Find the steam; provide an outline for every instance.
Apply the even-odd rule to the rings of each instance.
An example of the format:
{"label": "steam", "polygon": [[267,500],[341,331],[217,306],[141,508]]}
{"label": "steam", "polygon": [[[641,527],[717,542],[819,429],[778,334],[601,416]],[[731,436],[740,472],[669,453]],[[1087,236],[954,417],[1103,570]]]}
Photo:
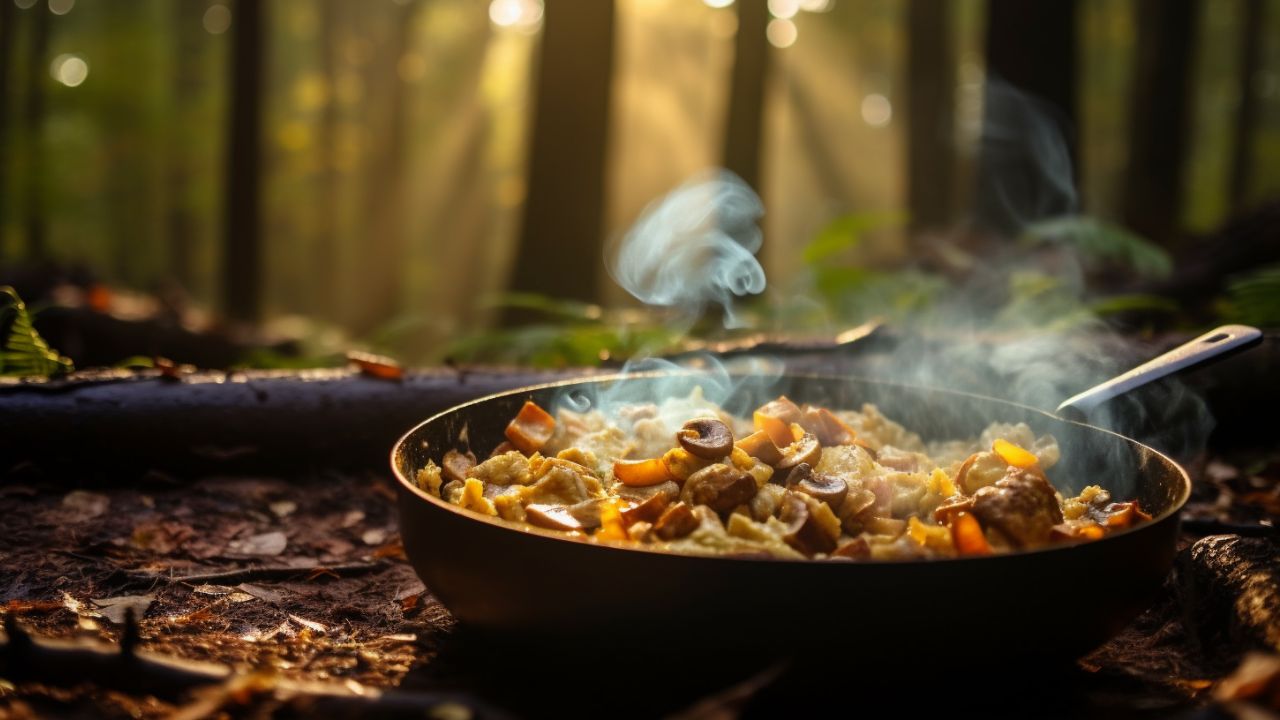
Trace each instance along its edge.
{"label": "steam", "polygon": [[740,178],[724,169],[697,176],[649,206],[622,239],[608,268],[613,278],[632,295],[647,305],[676,309],[689,323],[709,304],[721,306],[726,328],[742,327],[742,323],[732,309],[735,298],[762,293],[767,285],[764,270],[754,256],[762,245],[762,235],[756,221],[764,214],[760,198]]}

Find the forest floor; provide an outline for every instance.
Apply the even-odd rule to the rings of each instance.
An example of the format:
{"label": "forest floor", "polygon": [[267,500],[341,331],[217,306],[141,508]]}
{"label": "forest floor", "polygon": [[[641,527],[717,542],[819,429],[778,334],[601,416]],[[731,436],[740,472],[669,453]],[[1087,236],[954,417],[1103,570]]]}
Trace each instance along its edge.
{"label": "forest floor", "polygon": [[[475,707],[450,717],[482,716],[485,702],[517,715],[542,713],[549,707],[527,697],[493,691],[492,669],[513,662],[458,652],[467,639],[450,615],[422,584],[405,559],[396,526],[395,493],[390,480],[375,474],[179,479],[154,473],[128,486],[70,489],[72,484],[34,472],[16,475],[0,486],[0,590],[5,612],[36,638],[83,638],[118,644],[129,608],[137,616],[141,650],[168,656],[222,664],[241,672],[268,669],[274,677],[428,692],[451,692],[478,699]],[[1177,590],[1173,586],[1117,639],[1082,660],[1063,677],[1068,714],[1098,716],[1167,715],[1200,711],[1216,682],[1233,670],[1238,654],[1229,661],[1205,656],[1185,628]],[[0,681],[0,717],[164,717],[196,708],[232,716],[255,716],[254,696],[227,692],[167,700],[124,692],[86,678],[86,682]],[[780,707],[762,690],[770,681],[758,677],[702,688],[701,695],[653,696],[614,713],[726,718],[770,715]],[[1253,492],[1262,509],[1243,503],[1252,520],[1275,517],[1276,487],[1270,465],[1252,473],[1214,461],[1190,514],[1227,521],[1240,520],[1241,496]]]}

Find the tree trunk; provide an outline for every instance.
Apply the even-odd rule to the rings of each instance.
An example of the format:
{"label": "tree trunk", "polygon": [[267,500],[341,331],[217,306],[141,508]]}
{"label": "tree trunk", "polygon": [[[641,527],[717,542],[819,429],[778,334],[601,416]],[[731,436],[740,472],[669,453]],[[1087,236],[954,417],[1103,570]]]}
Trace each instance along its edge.
{"label": "tree trunk", "polygon": [[328,97],[320,119],[319,136],[319,201],[317,209],[321,218],[316,241],[316,258],[315,273],[312,280],[314,312],[331,323],[337,319],[338,301],[337,254],[340,235],[339,184],[336,156],[339,111],[336,91],[337,81],[338,30],[340,5],[338,0],[321,0],[321,10],[319,50],[321,69],[328,91]]}
{"label": "tree trunk", "polygon": [[206,91],[204,80],[204,53],[198,50],[205,45],[205,33],[202,26],[202,18],[207,6],[197,0],[179,0],[172,5],[173,48],[172,57],[171,112],[174,118],[168,141],[168,205],[166,222],[168,238],[168,273],[186,294],[191,291],[195,273],[193,247],[198,236],[199,221],[192,207],[191,186],[197,174],[191,150],[194,135],[191,110],[200,94]]}
{"label": "tree trunk", "polygon": [[222,263],[222,302],[224,311],[232,320],[257,323],[262,316],[262,293],[263,257],[261,242],[262,220],[261,198],[264,68],[265,49],[264,4],[259,0],[236,0],[233,10],[232,38],[230,60],[229,136],[227,146],[225,188],[226,216]]}
{"label": "tree trunk", "polygon": [[50,14],[45,7],[33,7],[33,23],[29,51],[27,96],[24,111],[25,175],[24,199],[26,222],[26,255],[29,260],[39,262],[47,259],[46,223],[43,210],[44,206],[45,170],[43,162],[43,124],[45,112],[46,86],[48,82],[48,49],[50,30]]}
{"label": "tree trunk", "polygon": [[917,231],[946,226],[954,220],[952,194],[955,157],[953,137],[954,127],[954,87],[950,0],[911,0],[908,11],[908,64],[907,75],[908,111],[908,203],[913,231]]}
{"label": "tree trunk", "polygon": [[[601,267],[608,123],[613,59],[614,0],[547,0],[532,127],[527,191],[521,241],[517,250],[510,283],[512,290],[589,301],[597,300]],[[527,314],[513,311],[505,315],[507,323],[525,321]]]}
{"label": "tree trunk", "polygon": [[[357,279],[362,287],[362,297],[355,307],[356,315],[353,326],[356,333],[367,334],[385,324],[402,311],[407,257],[405,160],[408,149],[406,134],[406,84],[393,70],[389,76],[390,95],[387,105],[386,123],[379,135],[381,140],[368,167],[363,186],[363,217],[368,236],[363,252],[363,270]],[[412,1],[401,7],[389,51],[383,60],[394,67],[409,49],[414,18],[423,3]]]}
{"label": "tree trunk", "polygon": [[991,0],[988,9],[986,48],[988,77],[984,106],[984,126],[975,195],[977,219],[983,227],[1008,235],[1017,234],[1026,222],[1076,210],[1077,202],[1075,187],[1077,109],[1076,74],[1077,41],[1076,0]]}
{"label": "tree trunk", "polygon": [[1238,70],[1240,102],[1237,111],[1235,127],[1230,190],[1233,210],[1237,213],[1246,209],[1253,166],[1253,151],[1258,119],[1259,99],[1255,88],[1261,66],[1262,34],[1266,19],[1262,0],[1245,0],[1245,16],[1241,25],[1240,66]]}
{"label": "tree trunk", "polygon": [[770,62],[770,53],[766,35],[769,14],[764,0],[741,0],[737,3],[738,29],[735,38],[735,55],[732,69],[723,155],[724,166],[760,192],[760,162],[766,83]]}
{"label": "tree trunk", "polygon": [[9,129],[9,119],[13,96],[11,82],[11,70],[13,62],[17,8],[13,2],[0,2],[0,263],[8,263],[15,259],[15,255],[8,246],[7,233],[10,218],[8,212],[9,172],[11,164]]}
{"label": "tree trunk", "polygon": [[1162,244],[1170,244],[1180,236],[1180,218],[1191,113],[1191,92],[1196,44],[1196,20],[1200,14],[1199,0],[1137,0],[1138,33],[1133,82],[1128,167],[1122,209],[1124,223],[1137,233]]}

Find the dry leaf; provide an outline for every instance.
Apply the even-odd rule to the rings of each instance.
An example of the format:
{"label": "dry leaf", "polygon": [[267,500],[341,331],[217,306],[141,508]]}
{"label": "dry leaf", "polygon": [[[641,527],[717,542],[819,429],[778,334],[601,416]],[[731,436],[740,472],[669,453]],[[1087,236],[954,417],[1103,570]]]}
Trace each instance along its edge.
{"label": "dry leaf", "polygon": [[270,503],[269,508],[273,514],[281,518],[288,516],[297,510],[297,503],[290,500],[283,500]]}
{"label": "dry leaf", "polygon": [[287,539],[283,532],[273,531],[248,537],[243,539],[231,541],[227,546],[228,553],[259,556],[281,554],[287,546]]}
{"label": "dry leaf", "polygon": [[317,633],[323,634],[327,632],[326,626],[314,621],[309,620],[289,613],[289,618],[296,622],[300,625]]}
{"label": "dry leaf", "polygon": [[110,498],[103,494],[79,490],[74,490],[63,497],[62,504],[63,508],[69,510],[71,514],[69,519],[74,522],[94,518],[104,514],[110,507]]}
{"label": "dry leaf", "polygon": [[128,609],[133,609],[135,620],[141,620],[148,609],[155,599],[155,595],[136,595],[134,596],[120,596],[111,598],[95,599],[91,601],[100,608],[101,614],[113,623],[118,624],[124,623]]}
{"label": "dry leaf", "polygon": [[257,585],[247,583],[243,583],[237,586],[237,589],[254,597],[270,603],[278,603],[283,599],[283,595],[277,591]]}
{"label": "dry leaf", "polygon": [[362,541],[367,545],[376,546],[385,542],[389,533],[385,528],[374,528],[364,532],[361,537]]}
{"label": "dry leaf", "polygon": [[252,601],[256,599],[253,595],[242,592],[233,592],[226,596],[227,600],[233,603],[240,603]]}
{"label": "dry leaf", "polygon": [[207,584],[203,584],[191,588],[194,593],[210,595],[226,595],[234,592],[234,588],[227,586]]}
{"label": "dry leaf", "polygon": [[365,519],[365,512],[358,510],[348,511],[343,517],[340,526],[341,528],[351,528]]}

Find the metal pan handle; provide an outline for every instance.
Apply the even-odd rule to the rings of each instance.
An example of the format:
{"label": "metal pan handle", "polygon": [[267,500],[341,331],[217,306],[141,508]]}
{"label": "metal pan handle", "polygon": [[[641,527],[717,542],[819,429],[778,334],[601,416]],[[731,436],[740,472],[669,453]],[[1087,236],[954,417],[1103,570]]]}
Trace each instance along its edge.
{"label": "metal pan handle", "polygon": [[1072,419],[1084,419],[1094,409],[1105,402],[1139,387],[1181,371],[1219,360],[1259,343],[1263,337],[1261,331],[1253,327],[1242,325],[1225,325],[1215,329],[1125,373],[1067,399],[1058,406],[1057,413],[1061,416]]}

